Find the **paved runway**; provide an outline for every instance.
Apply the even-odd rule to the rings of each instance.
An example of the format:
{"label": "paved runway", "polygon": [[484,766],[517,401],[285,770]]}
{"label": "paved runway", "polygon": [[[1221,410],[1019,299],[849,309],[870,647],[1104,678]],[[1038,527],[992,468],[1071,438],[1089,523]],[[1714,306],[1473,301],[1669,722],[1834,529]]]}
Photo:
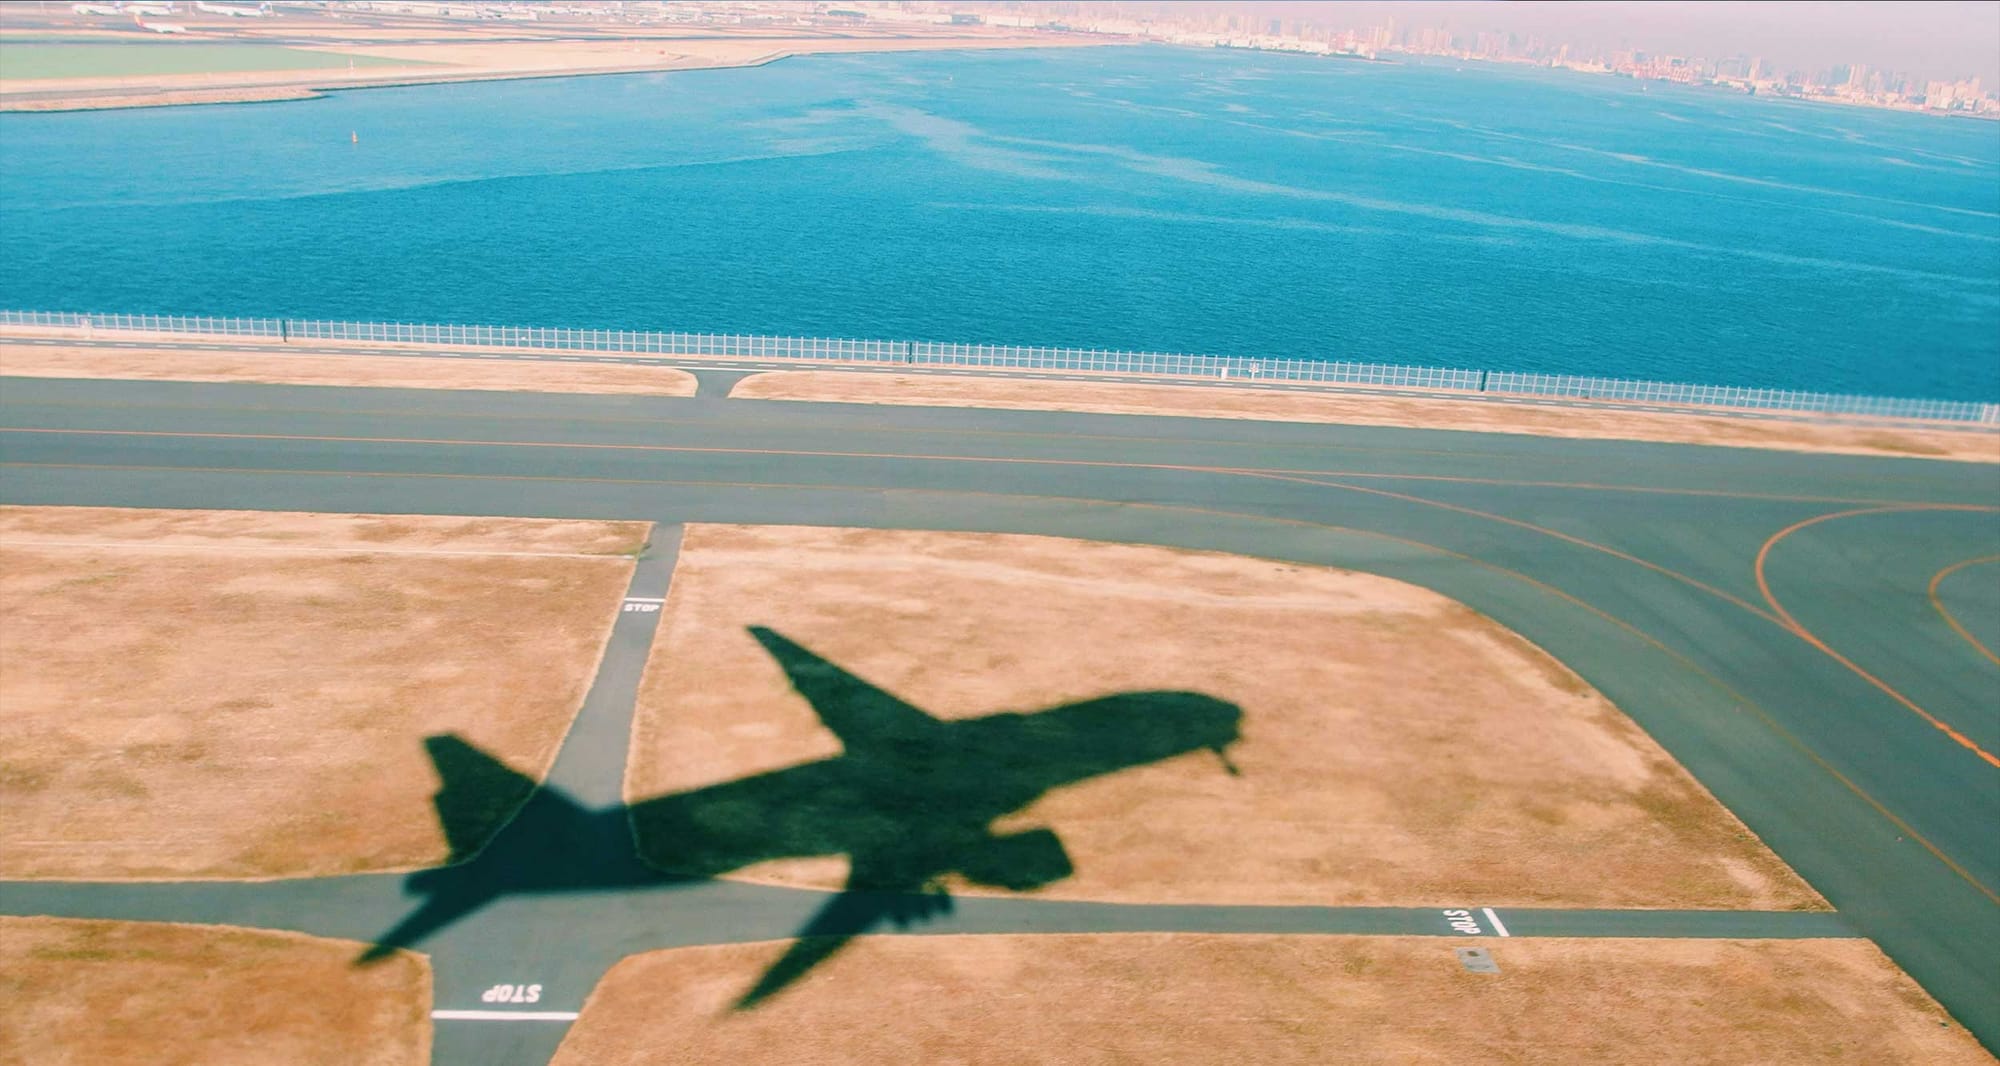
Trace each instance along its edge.
{"label": "paved runway", "polygon": [[[2000,552],[2000,468],[1986,465],[1335,426],[746,401],[11,379],[0,393],[0,499],[6,502],[552,516],[826,524],[1040,533],[1220,550],[1384,573],[1463,600],[1561,657],[1648,730],[1838,908],[1838,916],[1504,911],[1514,935],[1861,935],[1872,937],[1989,1045],[2000,1046],[2000,762],[2000,666],[1967,637],[2000,629],[2000,598],[1981,593],[1978,564],[1938,578],[1955,565]],[[708,883],[665,893],[594,899],[587,923],[552,897],[509,898],[434,942],[441,1008],[483,985],[532,980],[513,967],[545,964],[578,974],[628,951],[676,943],[788,936],[818,902],[812,894]],[[0,886],[0,912],[196,917],[372,938],[409,906],[391,876],[258,885]],[[1302,928],[1448,933],[1435,910],[1363,911],[1346,908],[1130,908],[968,899],[938,929]],[[616,791],[572,764],[603,765],[621,729],[597,720],[644,635],[622,628],[557,776],[599,802]],[[545,1054],[554,1037],[459,1037],[441,1020],[439,1061],[472,1061],[503,1045],[522,1055]],[[644,581],[664,581],[664,554],[640,570]],[[589,990],[562,985],[560,1014]]]}
{"label": "paved runway", "polygon": [[[93,348],[107,351],[238,352],[275,356],[360,355],[421,355],[432,358],[516,362],[558,362],[621,365],[663,365],[698,371],[705,395],[723,396],[740,377],[770,371],[836,369],[851,372],[954,376],[988,374],[1005,369],[1000,365],[963,366],[936,364],[817,362],[810,358],[711,357],[565,349],[420,347],[414,349],[333,341],[251,342],[214,334],[186,340],[111,340],[109,332],[94,339],[7,335],[7,346]],[[1004,373],[1004,378],[1189,387],[1227,385],[1233,388],[1349,397],[1430,398],[1502,406],[1686,414],[1688,406],[1627,400],[1599,400],[1413,387],[1303,382],[1252,377],[1222,378],[1122,372],[1015,369]],[[1701,409],[1702,416],[1766,422],[1838,422],[1883,426],[1884,419],[1808,412],[1716,407]],[[1981,429],[1980,423],[1955,423],[1951,429]]]}

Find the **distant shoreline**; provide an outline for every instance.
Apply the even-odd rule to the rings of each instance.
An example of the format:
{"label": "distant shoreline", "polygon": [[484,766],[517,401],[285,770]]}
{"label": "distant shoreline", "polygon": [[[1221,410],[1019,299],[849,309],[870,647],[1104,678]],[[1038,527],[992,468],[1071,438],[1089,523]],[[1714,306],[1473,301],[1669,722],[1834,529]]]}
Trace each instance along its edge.
{"label": "distant shoreline", "polygon": [[[635,45],[658,43],[744,46],[768,41],[781,47],[738,55],[676,52],[669,61],[617,65],[531,66],[425,70],[415,67],[373,68],[383,72],[372,77],[334,69],[180,75],[144,79],[82,78],[70,86],[49,84],[59,79],[16,82],[35,88],[17,89],[0,80],[0,113],[66,113],[196,105],[283,102],[316,99],[338,92],[431,85],[751,68],[802,55],[857,54],[910,51],[967,51],[1061,47],[1106,47],[1127,42],[1063,36],[1031,37],[884,37],[876,38],[715,38],[700,42],[623,39],[609,43]],[[365,55],[369,45],[334,45],[314,49],[329,53]],[[149,42],[134,47],[177,47]],[[242,84],[214,84],[240,78]]]}
{"label": "distant shoreline", "polygon": [[1992,122],[2000,120],[2000,112],[1980,113],[1934,110],[1925,108],[1888,106],[1827,96],[1748,92],[1723,84],[1674,81],[1572,67],[1472,58],[1460,58],[1422,53],[1394,53],[1412,65],[1436,67],[1475,65],[1484,70],[1564,75],[1637,86],[1642,94],[1654,91],[1687,91],[1714,97],[1755,101],[1762,103],[1784,103],[1813,106],[1834,106],[1858,112],[1917,115],[1928,117]]}
{"label": "distant shoreline", "polygon": [[700,66],[636,66],[625,68],[517,72],[443,73],[431,76],[414,75],[380,79],[352,79],[309,84],[207,89],[161,89],[145,94],[95,95],[106,90],[92,90],[92,95],[66,94],[30,99],[10,99],[0,93],[0,113],[45,113],[52,114],[215,104],[271,103],[319,99],[338,92],[484,82],[517,81],[704,70],[739,69],[762,66],[792,56],[811,53],[783,51],[747,59]]}

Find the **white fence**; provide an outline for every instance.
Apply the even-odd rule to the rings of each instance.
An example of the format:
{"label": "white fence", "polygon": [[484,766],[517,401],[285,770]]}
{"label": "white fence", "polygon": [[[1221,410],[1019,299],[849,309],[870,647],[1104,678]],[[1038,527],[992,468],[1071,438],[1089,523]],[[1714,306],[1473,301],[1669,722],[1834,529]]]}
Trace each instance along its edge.
{"label": "white fence", "polygon": [[1636,401],[1680,405],[1846,414],[1896,418],[1980,422],[2000,425],[2000,404],[1908,398],[1896,398],[1572,376],[1505,372],[1488,374],[1484,391],[1506,394],[1581,399]]}
{"label": "white fence", "polygon": [[0,324],[104,331],[444,345],[918,365],[1117,372],[1130,374],[1368,385],[1546,397],[1939,420],[2000,425],[2000,404],[1848,395],[1570,376],[1292,359],[1266,359],[1103,350],[950,344],[946,343],[531,327],[513,327],[13,311],[0,310]]}

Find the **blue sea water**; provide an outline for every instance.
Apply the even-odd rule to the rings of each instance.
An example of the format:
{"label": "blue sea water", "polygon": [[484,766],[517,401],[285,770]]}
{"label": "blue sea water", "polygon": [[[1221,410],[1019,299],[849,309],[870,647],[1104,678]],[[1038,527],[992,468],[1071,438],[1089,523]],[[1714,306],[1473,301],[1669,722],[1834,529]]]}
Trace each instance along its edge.
{"label": "blue sea water", "polygon": [[1158,47],[805,57],[762,68],[358,91],[311,102],[0,117],[0,307],[709,331],[1098,347],[1544,371],[1955,399],[2000,400],[2000,124],[1777,101],[1527,68],[1365,62]]}

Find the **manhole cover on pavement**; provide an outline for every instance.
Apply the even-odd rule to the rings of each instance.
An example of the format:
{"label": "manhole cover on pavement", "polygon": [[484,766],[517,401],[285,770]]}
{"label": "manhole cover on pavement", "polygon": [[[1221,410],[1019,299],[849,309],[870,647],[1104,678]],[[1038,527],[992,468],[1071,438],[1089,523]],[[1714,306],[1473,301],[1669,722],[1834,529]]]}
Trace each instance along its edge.
{"label": "manhole cover on pavement", "polygon": [[1479,948],[1455,948],[1458,959],[1467,971],[1475,973],[1500,973],[1499,968],[1487,949]]}

